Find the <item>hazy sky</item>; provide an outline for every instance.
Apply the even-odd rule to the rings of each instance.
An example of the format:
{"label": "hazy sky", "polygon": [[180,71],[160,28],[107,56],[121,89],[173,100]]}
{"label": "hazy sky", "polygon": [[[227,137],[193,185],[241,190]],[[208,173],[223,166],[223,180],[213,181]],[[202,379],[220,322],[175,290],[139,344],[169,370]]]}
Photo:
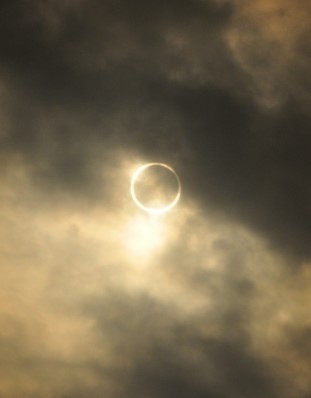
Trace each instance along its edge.
{"label": "hazy sky", "polygon": [[[0,398],[309,398],[311,394],[311,109],[311,3],[307,0],[151,0],[17,0],[1,2],[0,9],[0,273]],[[164,162],[176,169],[182,184],[181,199],[171,212],[158,216],[149,215],[135,205],[130,194],[130,178],[137,167],[147,162]]]}

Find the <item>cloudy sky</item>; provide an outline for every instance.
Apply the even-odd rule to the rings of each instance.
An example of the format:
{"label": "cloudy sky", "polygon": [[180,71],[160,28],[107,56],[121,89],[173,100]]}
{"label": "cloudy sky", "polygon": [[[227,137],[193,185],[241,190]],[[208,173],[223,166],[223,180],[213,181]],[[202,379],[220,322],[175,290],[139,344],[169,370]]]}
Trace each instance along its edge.
{"label": "cloudy sky", "polygon": [[[139,0],[2,0],[0,8],[0,299],[0,398],[309,398],[311,394],[311,115],[310,23],[311,3],[307,0],[159,0],[150,2]],[[130,194],[130,179],[137,167],[149,162],[162,162],[174,167],[182,183],[182,195],[177,205],[164,215],[150,215],[135,205]],[[148,187],[150,196],[158,195],[157,183]]]}

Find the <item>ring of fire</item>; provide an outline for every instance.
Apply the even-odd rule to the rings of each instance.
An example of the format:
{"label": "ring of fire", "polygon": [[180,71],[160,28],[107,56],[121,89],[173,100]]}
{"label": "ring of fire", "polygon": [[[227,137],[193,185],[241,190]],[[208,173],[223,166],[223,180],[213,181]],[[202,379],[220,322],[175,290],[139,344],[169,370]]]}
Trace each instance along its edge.
{"label": "ring of fire", "polygon": [[[143,165],[136,170],[132,176],[130,190],[132,198],[136,205],[143,210],[151,214],[159,214],[167,212],[173,208],[177,203],[180,197],[181,193],[181,185],[180,180],[177,174],[174,169],[166,164],[162,163],[149,163]],[[164,206],[159,208],[149,207],[143,204],[138,198],[135,191],[135,185],[139,177],[144,171],[153,166],[157,166],[162,167],[170,171],[174,176],[176,180],[177,184],[177,190],[176,194],[174,198],[171,202]]]}

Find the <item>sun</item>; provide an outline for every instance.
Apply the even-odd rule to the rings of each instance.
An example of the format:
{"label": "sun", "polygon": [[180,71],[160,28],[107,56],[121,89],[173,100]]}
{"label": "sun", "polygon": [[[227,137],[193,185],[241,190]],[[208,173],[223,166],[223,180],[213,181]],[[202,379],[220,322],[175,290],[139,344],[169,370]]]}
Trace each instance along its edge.
{"label": "sun", "polygon": [[179,177],[173,168],[166,164],[153,162],[145,164],[136,169],[131,179],[130,191],[133,200],[137,206],[149,214],[158,215],[168,212],[176,205],[180,198],[181,194],[181,185]]}

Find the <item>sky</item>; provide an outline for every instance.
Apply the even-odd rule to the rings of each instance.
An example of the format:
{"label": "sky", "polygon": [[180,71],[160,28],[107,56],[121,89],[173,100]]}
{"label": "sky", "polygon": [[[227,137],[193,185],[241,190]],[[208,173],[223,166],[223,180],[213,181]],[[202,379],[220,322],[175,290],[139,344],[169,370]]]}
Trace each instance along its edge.
{"label": "sky", "polygon": [[[309,0],[186,0],[180,1],[104,0],[18,0],[0,2],[0,16],[0,397],[12,398],[311,398],[311,160],[311,79],[310,4]],[[176,206],[164,214],[150,214],[134,204],[130,191],[131,178],[138,167],[151,162],[167,164],[175,170],[181,182],[181,196]],[[162,188],[156,177],[149,176],[147,196],[156,198]]]}

